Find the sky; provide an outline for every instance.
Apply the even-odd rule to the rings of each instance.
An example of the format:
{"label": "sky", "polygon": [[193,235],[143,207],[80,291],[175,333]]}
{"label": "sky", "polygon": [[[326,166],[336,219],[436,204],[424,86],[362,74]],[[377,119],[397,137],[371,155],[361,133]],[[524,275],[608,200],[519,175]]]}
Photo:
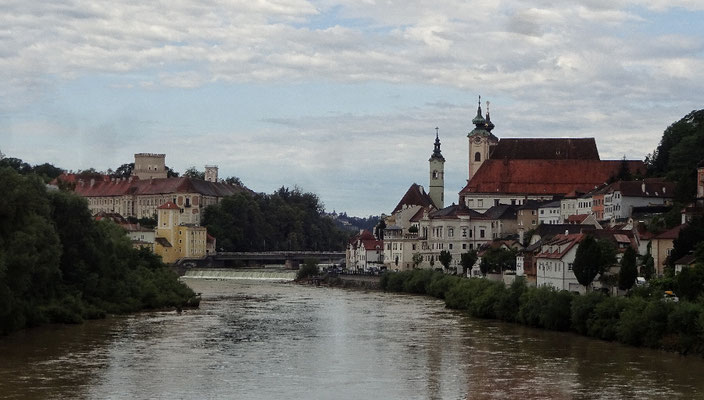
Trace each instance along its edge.
{"label": "sky", "polygon": [[694,109],[704,108],[704,2],[700,0],[476,1],[277,0],[51,1],[2,0],[0,12],[0,153],[34,164],[48,162],[68,170],[117,168],[141,152],[166,153],[166,164],[181,173],[191,166],[219,165],[220,177],[237,176],[254,191],[269,193],[284,185],[317,194],[328,210],[363,216],[390,213],[412,182],[428,186],[428,162],[438,126],[445,160],[445,205],[455,201],[467,178],[468,142],[479,94],[489,102],[496,137],[595,137],[602,159],[641,159],[655,149],[665,128]]}

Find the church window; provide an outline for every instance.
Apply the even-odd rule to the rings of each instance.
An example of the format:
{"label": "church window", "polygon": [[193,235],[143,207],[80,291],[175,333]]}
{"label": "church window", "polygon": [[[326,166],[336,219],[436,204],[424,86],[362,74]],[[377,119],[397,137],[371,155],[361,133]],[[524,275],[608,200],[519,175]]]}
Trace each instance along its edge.
{"label": "church window", "polygon": [[481,156],[480,152],[476,152],[474,158],[475,158],[475,162],[477,162],[481,161]]}
{"label": "church window", "polygon": [[438,174],[437,170],[434,170],[432,174],[433,179],[437,179],[438,178]]}

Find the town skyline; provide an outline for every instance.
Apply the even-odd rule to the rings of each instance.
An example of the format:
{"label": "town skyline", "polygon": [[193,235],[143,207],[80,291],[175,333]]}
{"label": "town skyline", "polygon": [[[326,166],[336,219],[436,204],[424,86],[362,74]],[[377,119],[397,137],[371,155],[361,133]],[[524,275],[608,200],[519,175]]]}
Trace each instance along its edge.
{"label": "town skyline", "polygon": [[78,1],[55,7],[9,4],[0,11],[7,24],[3,42],[0,114],[1,152],[33,164],[48,162],[69,170],[118,168],[139,152],[166,153],[166,164],[181,173],[191,166],[219,165],[221,177],[237,176],[252,190],[269,193],[281,186],[297,186],[320,197],[327,210],[363,216],[389,212],[412,182],[427,186],[428,162],[438,126],[445,164],[445,204],[452,204],[467,180],[467,134],[471,129],[478,95],[489,101],[497,137],[595,137],[602,159],[641,159],[655,149],[665,127],[700,107],[704,82],[695,76],[704,64],[704,7],[694,2],[589,2],[568,6],[518,2],[446,3],[430,7],[419,3],[360,4],[349,2],[291,0],[259,3],[184,2],[170,5],[166,13],[151,5],[108,7],[100,2]]}

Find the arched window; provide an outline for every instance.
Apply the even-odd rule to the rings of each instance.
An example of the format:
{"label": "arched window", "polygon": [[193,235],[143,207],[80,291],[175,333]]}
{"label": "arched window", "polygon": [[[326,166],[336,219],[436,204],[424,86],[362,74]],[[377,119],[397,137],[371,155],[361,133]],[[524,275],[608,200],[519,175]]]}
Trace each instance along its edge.
{"label": "arched window", "polygon": [[481,156],[480,152],[476,152],[474,157],[476,162],[482,161],[481,160]]}
{"label": "arched window", "polygon": [[434,170],[432,174],[433,179],[437,179],[438,178],[438,174],[437,170]]}

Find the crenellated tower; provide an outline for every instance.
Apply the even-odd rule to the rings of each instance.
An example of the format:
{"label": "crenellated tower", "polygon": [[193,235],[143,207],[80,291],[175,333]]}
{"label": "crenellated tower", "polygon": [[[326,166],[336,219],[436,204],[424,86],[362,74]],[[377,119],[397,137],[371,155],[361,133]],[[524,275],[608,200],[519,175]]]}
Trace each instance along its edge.
{"label": "crenellated tower", "polygon": [[430,174],[429,185],[429,195],[437,209],[441,209],[444,208],[444,166],[445,160],[441,153],[439,135],[439,128],[436,127],[436,137],[433,152],[429,160],[429,170]]}

